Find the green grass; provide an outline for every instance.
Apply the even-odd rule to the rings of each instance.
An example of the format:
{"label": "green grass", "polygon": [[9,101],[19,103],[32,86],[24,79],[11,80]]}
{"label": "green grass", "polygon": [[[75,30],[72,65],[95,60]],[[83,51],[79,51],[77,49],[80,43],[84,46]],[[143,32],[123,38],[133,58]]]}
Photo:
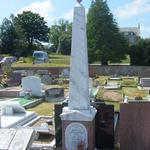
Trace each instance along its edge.
{"label": "green grass", "polygon": [[54,103],[52,103],[44,102],[32,108],[26,109],[29,111],[34,111],[39,115],[40,115],[44,116],[42,115],[47,116],[52,116],[54,111]]}
{"label": "green grass", "polygon": [[123,95],[122,90],[108,90],[100,89],[98,93],[97,94],[96,98],[101,100],[108,101],[122,101],[123,99]]}
{"label": "green grass", "polygon": [[50,63],[37,64],[33,64],[32,56],[23,58],[22,56],[19,61],[19,62],[13,64],[12,67],[66,67],[70,66],[70,56],[66,55],[51,54],[49,55],[50,61]]}
{"label": "green grass", "polygon": [[[70,66],[70,56],[66,55],[54,54],[49,54],[50,62],[51,63],[37,64],[33,64],[32,56],[26,57],[21,57],[19,60],[19,62],[13,64],[12,67],[66,67]],[[130,61],[130,58],[127,54],[126,59],[122,60],[121,63],[126,63],[124,64],[128,63],[129,65]],[[97,61],[92,64],[98,64],[102,63],[99,61]]]}
{"label": "green grass", "polygon": [[105,104],[114,105],[114,109],[115,111],[119,111],[120,109],[120,103],[118,102],[114,102],[106,101]]}
{"label": "green grass", "polygon": [[122,90],[125,95],[129,97],[129,99],[134,99],[136,97],[140,97],[144,98],[148,95],[148,91],[146,90],[140,90],[137,88],[127,87],[123,87]]}
{"label": "green grass", "polygon": [[100,76],[98,77],[100,78],[96,79],[100,81],[100,85],[102,85],[103,86],[105,81],[108,80],[109,76]]}
{"label": "green grass", "polygon": [[[130,57],[131,56],[127,55],[126,54],[125,59],[121,60],[122,61],[117,63],[116,61],[117,64],[130,64]],[[92,63],[94,64],[101,64],[101,61],[96,61],[94,62]],[[114,63],[108,62],[110,63],[107,64],[116,64]]]}
{"label": "green grass", "polygon": [[130,56],[128,55],[127,54],[125,59],[121,61],[121,64],[130,64]]}
{"label": "green grass", "polygon": [[121,86],[126,87],[137,87],[138,86],[138,82],[137,78],[133,79],[123,79]]}
{"label": "green grass", "polygon": [[148,94],[148,90],[140,90],[137,88],[138,82],[138,78],[136,77],[130,79],[126,78],[122,78],[122,80],[117,81],[109,80],[106,82],[114,82],[121,83],[122,88],[117,90],[107,90],[103,89],[104,84],[105,80],[106,80],[110,77],[108,76],[98,76],[100,77],[96,80],[99,80],[100,82],[101,88],[98,93],[96,97],[98,100],[102,100],[103,101],[107,104],[114,104],[115,108],[115,110],[119,110],[120,108],[119,109],[120,105],[120,104],[118,103],[123,101],[123,94],[129,97],[130,100],[135,99],[135,97],[139,97],[146,98]]}

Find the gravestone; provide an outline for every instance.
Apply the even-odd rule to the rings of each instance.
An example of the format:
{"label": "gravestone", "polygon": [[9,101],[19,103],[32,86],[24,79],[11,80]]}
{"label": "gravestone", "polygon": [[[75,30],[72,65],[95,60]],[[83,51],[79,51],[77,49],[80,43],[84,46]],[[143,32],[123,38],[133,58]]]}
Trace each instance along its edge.
{"label": "gravestone", "polygon": [[149,134],[150,128],[150,104],[147,100],[147,102],[142,102],[138,101],[140,102],[125,103],[121,103],[120,106],[120,128],[120,150],[149,150],[150,148],[150,138]]}
{"label": "gravestone", "polygon": [[49,74],[48,70],[38,70],[37,72],[40,76],[43,75],[48,75]]}
{"label": "gravestone", "polygon": [[112,90],[119,89],[121,88],[119,87],[121,87],[119,83],[110,82],[108,83],[105,85],[104,84],[104,89]]}
{"label": "gravestone", "polygon": [[109,149],[113,150],[114,148],[114,106],[112,105],[107,105],[103,103],[104,104],[100,103],[96,103],[93,105],[97,105],[97,110],[95,126],[96,127],[95,132],[96,132],[95,139],[96,139],[95,142],[95,147],[98,149]]}
{"label": "gravestone", "polygon": [[34,74],[34,70],[28,70],[26,71],[27,75],[28,76],[33,76]]}
{"label": "gravestone", "polygon": [[54,106],[55,112],[54,118],[55,122],[55,133],[56,145],[57,149],[58,147],[62,147],[62,125],[60,124],[62,124],[61,120],[60,115],[62,112],[63,105],[61,104],[55,104],[55,108]]}
{"label": "gravestone", "polygon": [[1,111],[0,113],[0,129],[1,127]]}
{"label": "gravestone", "polygon": [[41,75],[41,82],[46,85],[48,85],[52,84],[52,77],[49,75]]}
{"label": "gravestone", "polygon": [[64,100],[64,89],[62,88],[50,88],[52,89],[47,89],[45,92],[45,100],[49,102],[53,102],[62,101]]}
{"label": "gravestone", "polygon": [[7,82],[7,83],[9,87],[16,86],[20,85],[21,83],[22,76],[21,73],[12,73],[8,75],[8,79],[9,79]]}
{"label": "gravestone", "polygon": [[39,77],[31,76],[26,76],[28,77],[24,77],[22,80],[22,85],[21,83],[22,87],[22,91],[20,92],[20,96],[25,96],[25,93],[29,91],[31,92],[32,96],[42,97],[42,91],[43,85],[41,83],[41,79]]}
{"label": "gravestone", "polygon": [[140,83],[141,87],[143,87],[150,88],[150,78],[140,78]]}
{"label": "gravestone", "polygon": [[64,78],[69,78],[69,69],[65,68],[66,69],[62,69],[61,72],[61,77]]}
{"label": "gravestone", "polygon": [[78,1],[74,8],[74,14],[72,30],[72,40],[71,57],[70,74],[69,95],[68,107],[64,107],[61,115],[62,123],[62,139],[63,143],[62,148],[64,150],[76,150],[78,145],[82,142],[83,142],[84,146],[83,144],[84,149],[93,150],[94,150],[95,146],[95,121],[96,109],[91,106],[90,107],[89,85],[88,63],[87,45],[86,26],[85,12],[85,8],[80,4],[81,0],[78,0]]}

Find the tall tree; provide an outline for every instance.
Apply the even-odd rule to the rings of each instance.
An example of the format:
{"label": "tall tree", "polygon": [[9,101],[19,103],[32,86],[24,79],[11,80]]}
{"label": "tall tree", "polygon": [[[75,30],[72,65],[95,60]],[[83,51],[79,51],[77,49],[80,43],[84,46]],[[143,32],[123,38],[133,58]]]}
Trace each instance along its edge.
{"label": "tall tree", "polygon": [[130,46],[129,52],[131,61],[131,65],[137,65],[146,66],[150,66],[150,39],[141,39],[135,44],[136,45]]}
{"label": "tall tree", "polygon": [[113,16],[109,9],[107,5],[107,1],[103,0],[92,0],[87,19],[87,33],[88,43],[89,57],[89,61],[90,63],[96,61],[101,61],[102,65],[108,65],[108,62],[120,62],[120,60],[125,58],[126,51],[128,47],[128,45],[124,37],[119,31],[116,21],[113,18]]}
{"label": "tall tree", "polygon": [[49,41],[52,45],[53,52],[58,52],[56,53],[60,52],[59,46],[59,42],[60,36],[66,32],[70,31],[71,33],[70,26],[70,25],[68,21],[66,20],[61,19],[53,25],[51,27],[49,37]]}
{"label": "tall tree", "polygon": [[40,42],[38,41],[42,42],[46,42],[48,41],[48,37],[49,29],[44,20],[45,19],[38,14],[34,13],[33,13],[30,11],[25,11],[21,14],[19,14],[15,17],[14,21],[15,23],[16,30],[23,34],[24,34],[25,37],[27,41],[28,45],[28,54],[30,54],[32,53],[32,49],[33,43]]}
{"label": "tall tree", "polygon": [[1,45],[2,53],[11,53],[12,55],[16,42],[17,35],[16,33],[14,25],[14,17],[12,14],[9,19],[5,18],[3,20],[2,24],[0,28],[0,37]]}

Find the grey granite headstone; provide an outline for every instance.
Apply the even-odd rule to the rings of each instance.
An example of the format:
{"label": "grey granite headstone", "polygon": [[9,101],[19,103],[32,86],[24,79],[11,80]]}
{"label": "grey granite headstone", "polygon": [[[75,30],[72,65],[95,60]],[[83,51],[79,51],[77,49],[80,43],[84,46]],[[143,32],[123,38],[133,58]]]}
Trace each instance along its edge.
{"label": "grey granite headstone", "polygon": [[141,78],[140,80],[140,84],[142,87],[146,87],[150,88],[150,78]]}
{"label": "grey granite headstone", "polygon": [[43,75],[48,75],[48,73],[49,75],[48,70],[38,70],[37,72],[40,76]]}
{"label": "grey granite headstone", "polygon": [[45,100],[50,102],[63,101],[64,99],[64,89],[62,88],[50,88],[52,89],[47,89],[45,92]]}
{"label": "grey granite headstone", "polygon": [[45,85],[49,85],[52,84],[52,77],[49,75],[42,75],[41,78],[41,82],[45,84]]}

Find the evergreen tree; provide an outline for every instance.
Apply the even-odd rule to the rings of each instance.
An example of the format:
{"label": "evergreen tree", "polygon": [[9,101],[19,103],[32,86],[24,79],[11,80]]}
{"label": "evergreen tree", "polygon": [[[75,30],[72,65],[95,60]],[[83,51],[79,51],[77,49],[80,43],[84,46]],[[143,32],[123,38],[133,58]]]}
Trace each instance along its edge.
{"label": "evergreen tree", "polygon": [[14,25],[14,17],[12,14],[9,19],[5,18],[3,20],[2,24],[0,28],[0,34],[1,48],[1,52],[6,54],[10,53],[13,54],[13,50],[14,50],[16,44],[16,40],[17,36]]}
{"label": "evergreen tree", "polygon": [[119,29],[116,22],[113,18],[113,16],[109,9],[105,0],[92,0],[87,19],[87,33],[88,43],[89,57],[89,61],[90,63],[96,61],[101,61],[102,65],[108,65],[108,62],[120,62],[120,60],[125,58],[125,55],[128,48],[128,46],[127,42],[124,37],[119,31]]}
{"label": "evergreen tree", "polygon": [[131,65],[149,66],[150,66],[150,39],[141,39],[134,45],[130,46],[129,55],[130,53]]}

